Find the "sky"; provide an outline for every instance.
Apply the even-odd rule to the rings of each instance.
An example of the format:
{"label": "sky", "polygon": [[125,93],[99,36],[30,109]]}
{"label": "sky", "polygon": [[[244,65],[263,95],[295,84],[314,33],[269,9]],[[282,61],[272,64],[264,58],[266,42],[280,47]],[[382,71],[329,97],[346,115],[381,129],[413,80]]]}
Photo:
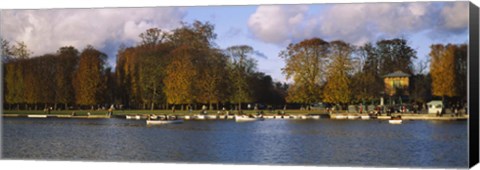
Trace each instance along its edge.
{"label": "sky", "polygon": [[284,62],[278,55],[289,44],[316,37],[329,41],[342,40],[358,46],[368,42],[374,43],[378,40],[402,37],[407,39],[410,46],[417,51],[418,60],[427,60],[430,45],[436,43],[468,43],[468,2],[463,1],[451,2],[352,3],[334,4],[268,5],[198,6],[156,7],[73,9],[1,10],[0,15],[0,36],[11,42],[25,42],[35,57],[47,53],[54,53],[59,47],[71,45],[81,50],[89,44],[109,55],[108,63],[115,68],[116,52],[121,44],[132,46],[140,42],[138,35],[149,28],[156,27],[165,30],[172,30],[179,27],[182,21],[191,23],[195,20],[213,23],[217,37],[215,43],[221,48],[226,48],[233,45],[248,45],[254,48],[255,52],[253,56],[258,62],[258,70],[272,76],[273,80],[283,82],[287,81],[281,72]]}

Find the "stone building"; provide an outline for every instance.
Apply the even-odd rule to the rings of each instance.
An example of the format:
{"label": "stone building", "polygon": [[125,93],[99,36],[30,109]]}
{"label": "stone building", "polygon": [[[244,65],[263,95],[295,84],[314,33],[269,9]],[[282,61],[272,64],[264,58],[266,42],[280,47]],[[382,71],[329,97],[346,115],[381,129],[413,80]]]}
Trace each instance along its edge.
{"label": "stone building", "polygon": [[409,86],[410,75],[401,71],[397,71],[383,76],[384,80],[385,88],[385,94],[389,96],[395,96],[393,95],[402,96],[409,96],[408,92]]}

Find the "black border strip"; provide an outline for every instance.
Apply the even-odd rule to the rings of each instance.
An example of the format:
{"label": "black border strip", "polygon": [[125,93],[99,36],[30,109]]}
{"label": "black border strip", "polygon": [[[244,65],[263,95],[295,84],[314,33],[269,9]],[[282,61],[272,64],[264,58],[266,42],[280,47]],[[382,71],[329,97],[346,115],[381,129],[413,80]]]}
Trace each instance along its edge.
{"label": "black border strip", "polygon": [[470,1],[469,10],[469,60],[468,65],[469,71],[469,75],[468,79],[469,83],[468,103],[469,115],[469,167],[473,167],[475,165],[479,162],[479,104],[480,106],[479,99],[479,40],[479,8],[474,4]]}

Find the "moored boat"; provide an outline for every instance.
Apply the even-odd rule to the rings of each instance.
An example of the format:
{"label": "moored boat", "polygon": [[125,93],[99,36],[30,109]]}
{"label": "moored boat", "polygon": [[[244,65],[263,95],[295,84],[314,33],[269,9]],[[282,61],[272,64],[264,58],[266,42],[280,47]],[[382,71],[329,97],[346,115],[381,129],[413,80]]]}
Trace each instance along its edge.
{"label": "moored boat", "polygon": [[211,120],[217,119],[217,115],[206,115],[205,118]]}
{"label": "moored boat", "polygon": [[150,114],[150,119],[158,119],[158,116],[153,114],[151,116]]}
{"label": "moored boat", "polygon": [[347,118],[353,120],[353,119],[357,119],[360,117],[357,115],[348,115]]}
{"label": "moored boat", "polygon": [[266,119],[274,119],[276,117],[272,115],[267,115],[269,116],[262,116]]}
{"label": "moored boat", "polygon": [[390,120],[389,121],[390,124],[402,124],[402,120],[401,116],[392,116]]}
{"label": "moored boat", "polygon": [[182,123],[185,121],[182,119],[175,119],[173,120],[146,120],[147,125],[153,125],[168,124],[177,124]]}
{"label": "moored boat", "polygon": [[125,118],[128,119],[136,119],[136,115],[126,115]]}
{"label": "moored boat", "polygon": [[29,115],[26,117],[31,118],[47,118],[47,115]]}
{"label": "moored boat", "polygon": [[191,118],[191,116],[187,115],[186,114],[183,118],[186,120],[190,120]]}
{"label": "moored boat", "polygon": [[347,116],[345,115],[340,115],[338,114],[334,116],[336,120],[337,119],[347,119]]}
{"label": "moored boat", "polygon": [[245,122],[258,121],[262,121],[265,119],[261,117],[251,117],[244,115],[236,115],[235,117],[235,121],[238,122]]}
{"label": "moored boat", "polygon": [[362,115],[361,118],[362,120],[366,120],[370,119],[370,116],[368,115]]}
{"label": "moored boat", "polygon": [[197,120],[204,120],[205,119],[205,115],[196,115],[195,118]]}

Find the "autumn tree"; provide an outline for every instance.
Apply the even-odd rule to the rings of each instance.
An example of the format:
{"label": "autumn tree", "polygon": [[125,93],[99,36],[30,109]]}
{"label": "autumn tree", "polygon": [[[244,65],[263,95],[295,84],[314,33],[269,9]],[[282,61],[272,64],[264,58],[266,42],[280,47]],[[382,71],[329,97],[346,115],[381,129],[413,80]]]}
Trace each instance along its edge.
{"label": "autumn tree", "polygon": [[280,53],[280,57],[284,59],[286,64],[282,71],[286,76],[287,80],[292,78],[294,82],[289,89],[287,98],[287,102],[293,102],[307,104],[320,101],[321,92],[320,87],[325,80],[325,63],[327,59],[328,47],[328,42],[318,38],[314,38],[312,39],[308,39],[298,43],[289,45],[286,50],[285,50]]}
{"label": "autumn tree", "polygon": [[166,69],[166,76],[163,81],[165,85],[163,89],[166,95],[168,103],[174,105],[181,104],[183,110],[184,104],[191,104],[195,101],[194,96],[195,96],[194,85],[195,81],[194,80],[197,73],[196,69],[194,68],[194,64],[191,59],[193,54],[189,51],[189,47],[185,46],[181,48],[176,48],[172,53],[172,60]]}
{"label": "autumn tree", "polygon": [[53,75],[55,86],[54,108],[57,109],[57,103],[61,103],[64,105],[64,109],[68,109],[68,104],[75,103],[75,93],[73,87],[73,78],[76,67],[78,63],[78,54],[79,54],[78,50],[71,46],[66,46],[60,48],[57,52],[54,63],[55,65],[55,74]]}
{"label": "autumn tree", "polygon": [[332,61],[327,67],[327,80],[324,88],[323,95],[323,101],[327,103],[344,104],[350,102],[351,92],[350,86],[351,82],[349,74],[353,70],[351,59],[351,54],[353,51],[353,46],[342,41],[334,41],[330,42],[330,46],[328,56]]}
{"label": "autumn tree", "polygon": [[5,40],[2,40],[2,61],[5,62],[4,68],[5,74],[4,72],[5,77],[4,78],[5,86],[4,90],[5,98],[6,102],[12,104],[17,104],[17,109],[20,109],[19,104],[26,102],[25,97],[25,88],[30,86],[26,85],[24,80],[25,70],[27,68],[26,63],[27,63],[26,59],[28,59],[32,53],[28,49],[24,42],[19,42],[16,44],[9,46],[9,42]]}
{"label": "autumn tree", "polygon": [[445,97],[452,97],[457,95],[455,82],[456,78],[455,71],[455,58],[454,54],[455,50],[455,46],[450,44],[445,46],[440,44],[431,45],[431,53],[430,51],[431,62],[430,71],[432,79],[432,92],[434,96],[441,96],[443,101],[445,102]]}
{"label": "autumn tree", "polygon": [[105,61],[107,56],[103,53],[95,49],[91,46],[88,46],[81,52],[77,69],[74,76],[74,84],[76,103],[80,105],[90,105],[93,109],[93,105],[103,102],[104,93],[103,93],[106,88],[104,80],[105,70]]}
{"label": "autumn tree", "polygon": [[16,109],[20,108],[19,104],[24,103],[25,101],[25,96],[24,89],[25,91],[24,74],[24,70],[25,66],[23,60],[15,60],[17,61],[12,61],[5,64],[5,80],[4,85],[6,90],[4,92],[4,98],[7,103],[12,104],[16,104]]}
{"label": "autumn tree", "polygon": [[460,97],[463,102],[466,101],[467,75],[467,44],[458,45],[450,44],[445,45],[439,44],[435,44],[430,47],[431,49],[430,55],[431,59],[430,71],[432,82],[432,91],[433,95],[441,97],[444,102],[446,97]]}

